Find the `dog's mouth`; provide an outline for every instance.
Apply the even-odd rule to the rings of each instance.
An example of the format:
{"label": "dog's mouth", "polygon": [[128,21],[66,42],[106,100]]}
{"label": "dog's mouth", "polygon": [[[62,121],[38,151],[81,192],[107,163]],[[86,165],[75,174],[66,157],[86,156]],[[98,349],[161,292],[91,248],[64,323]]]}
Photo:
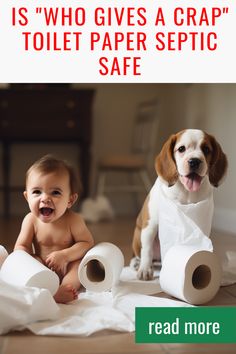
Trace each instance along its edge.
{"label": "dog's mouth", "polygon": [[53,213],[54,209],[47,207],[43,207],[41,208],[40,209],[40,214],[45,217],[47,217],[51,215]]}
{"label": "dog's mouth", "polygon": [[200,188],[203,177],[194,172],[182,177],[181,175],[180,179],[182,183],[187,190],[191,192],[197,192]]}

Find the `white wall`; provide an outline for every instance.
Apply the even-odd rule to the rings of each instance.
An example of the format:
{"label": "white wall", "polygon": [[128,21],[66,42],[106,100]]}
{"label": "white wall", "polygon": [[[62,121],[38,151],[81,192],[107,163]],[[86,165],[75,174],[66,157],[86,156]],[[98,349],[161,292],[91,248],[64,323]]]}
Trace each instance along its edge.
{"label": "white wall", "polygon": [[206,96],[205,129],[215,135],[222,145],[225,152],[227,154],[229,166],[226,178],[223,184],[219,187],[215,193],[215,206],[216,204],[215,212],[214,225],[216,228],[230,231],[236,235],[236,194],[235,190],[236,172],[236,140],[235,136],[236,128],[236,85],[228,85],[224,84],[222,85],[208,85],[206,88]]}
{"label": "white wall", "polygon": [[236,84],[195,84],[189,86],[187,92],[186,108],[187,126],[190,127],[203,129],[209,133],[214,135],[220,143],[228,158],[229,165],[228,172],[224,181],[214,192],[215,208],[215,213],[213,221],[213,226],[217,229],[228,231],[236,235],[236,194],[234,188],[236,177],[236,159],[235,155],[236,145],[235,133],[236,129]]}

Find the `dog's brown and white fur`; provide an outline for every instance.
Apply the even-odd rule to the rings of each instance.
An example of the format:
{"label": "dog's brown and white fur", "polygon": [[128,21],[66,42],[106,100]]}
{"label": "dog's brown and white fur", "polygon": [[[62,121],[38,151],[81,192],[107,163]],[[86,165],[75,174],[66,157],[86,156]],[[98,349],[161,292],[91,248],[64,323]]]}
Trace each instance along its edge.
{"label": "dog's brown and white fur", "polygon": [[138,279],[152,279],[152,263],[154,256],[154,244],[156,243],[158,232],[158,209],[162,207],[158,203],[158,186],[161,182],[166,197],[177,201],[182,204],[196,203],[207,198],[212,192],[213,187],[217,187],[221,181],[226,172],[227,166],[227,159],[220,146],[214,137],[200,130],[194,129],[187,129],[169,137],[155,161],[155,166],[158,177],[155,183],[146,199],[141,211],[138,216],[133,239],[133,249],[136,259],[141,259],[138,263]]}

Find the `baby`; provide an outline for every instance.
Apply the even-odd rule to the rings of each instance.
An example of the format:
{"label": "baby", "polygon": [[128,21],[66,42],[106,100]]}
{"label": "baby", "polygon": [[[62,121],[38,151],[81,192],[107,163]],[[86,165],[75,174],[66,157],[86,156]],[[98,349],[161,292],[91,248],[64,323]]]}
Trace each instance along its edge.
{"label": "baby", "polygon": [[15,244],[14,250],[24,250],[51,269],[57,273],[60,279],[60,286],[57,292],[54,296],[55,301],[59,303],[67,303],[77,298],[77,292],[80,286],[78,275],[78,267],[82,258],[86,253],[94,244],[93,238],[80,215],[71,210],[72,205],[76,202],[78,195],[79,184],[75,173],[71,167],[64,161],[57,159],[50,155],[46,155],[34,163],[27,172],[26,177],[26,191],[24,191],[24,196],[29,204],[30,211],[23,220],[20,233]]}

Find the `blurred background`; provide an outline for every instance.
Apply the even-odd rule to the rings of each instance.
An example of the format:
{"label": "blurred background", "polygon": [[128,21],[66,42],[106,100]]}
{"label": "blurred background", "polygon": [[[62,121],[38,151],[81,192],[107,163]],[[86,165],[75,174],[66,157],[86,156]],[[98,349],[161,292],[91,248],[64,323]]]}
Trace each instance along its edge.
{"label": "blurred background", "polygon": [[[156,102],[155,115],[158,121],[154,131],[155,139],[154,155],[158,154],[163,144],[170,134],[186,128],[195,128],[202,129],[215,136],[222,146],[229,159],[229,168],[226,180],[215,192],[215,213],[213,226],[218,229],[236,234],[236,195],[234,185],[236,178],[236,160],[235,156],[236,144],[235,134],[236,130],[236,84],[72,84],[45,85],[41,84],[20,84],[0,86],[0,156],[1,160],[0,179],[0,213],[2,217],[17,216],[22,216],[29,210],[22,194],[24,187],[25,172],[36,159],[47,153],[51,153],[69,161],[78,169],[82,179],[84,187],[83,199],[90,197],[94,199],[97,195],[98,163],[105,156],[109,154],[126,154],[130,152],[134,129],[140,104],[147,102]],[[137,194],[135,204],[133,196],[127,191],[115,193],[103,191],[111,204],[116,216],[135,216],[146,195],[145,187]],[[112,173],[106,178],[114,184],[125,184],[128,177],[120,173]],[[156,179],[153,155],[153,163],[147,164],[147,170],[151,183]]]}

